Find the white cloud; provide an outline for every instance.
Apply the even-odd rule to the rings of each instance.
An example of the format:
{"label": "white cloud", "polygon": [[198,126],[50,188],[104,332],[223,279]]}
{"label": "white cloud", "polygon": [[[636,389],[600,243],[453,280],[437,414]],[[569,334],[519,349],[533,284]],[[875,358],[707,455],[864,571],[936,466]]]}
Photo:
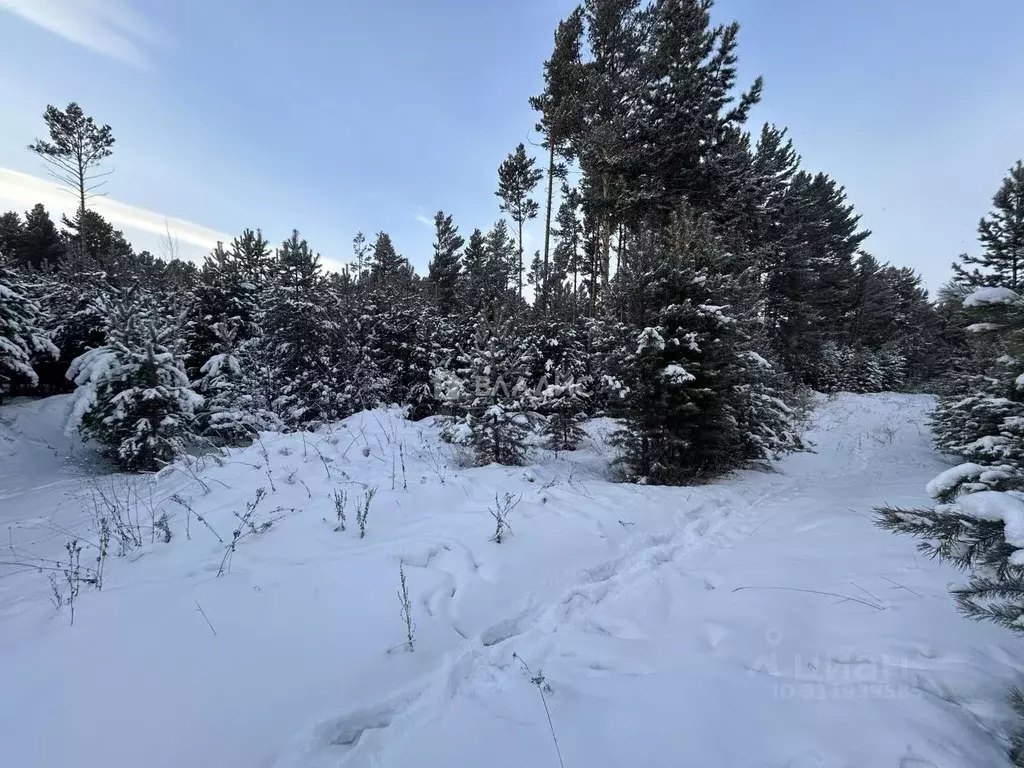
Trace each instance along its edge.
{"label": "white cloud", "polygon": [[[150,245],[166,238],[167,230],[181,245],[189,247],[181,256],[194,258],[207,252],[219,241],[228,242],[232,238],[215,230],[190,222],[137,207],[108,198],[93,198],[89,205],[117,228],[141,234],[143,238],[128,237],[139,248],[146,248],[159,255],[161,250]],[[60,214],[73,215],[78,200],[71,191],[48,180],[5,168],[0,168],[0,210],[25,210],[40,202],[48,209],[55,221],[59,221]]]}
{"label": "white cloud", "polygon": [[432,218],[427,216],[421,209],[414,217],[417,222],[425,226],[432,227],[434,226],[434,222]]}
{"label": "white cloud", "polygon": [[142,15],[135,11],[122,0],[0,0],[0,11],[6,10],[63,38],[101,54],[143,67],[148,64],[141,43],[156,41],[158,35]]}

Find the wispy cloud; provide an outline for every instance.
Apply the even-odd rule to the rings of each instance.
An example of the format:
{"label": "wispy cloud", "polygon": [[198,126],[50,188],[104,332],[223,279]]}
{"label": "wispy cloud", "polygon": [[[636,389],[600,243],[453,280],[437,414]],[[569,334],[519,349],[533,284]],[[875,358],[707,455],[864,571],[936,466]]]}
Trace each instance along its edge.
{"label": "wispy cloud", "polygon": [[414,217],[415,221],[425,226],[432,227],[434,226],[434,222],[432,217],[427,216],[421,209],[416,213]]}
{"label": "wispy cloud", "polygon": [[[115,226],[159,238],[166,237],[168,230],[179,242],[207,251],[219,241],[228,242],[231,238],[224,234],[203,226],[103,197],[94,199],[89,205]],[[77,199],[67,190],[48,180],[5,168],[0,168],[0,210],[13,208],[25,210],[37,203],[42,203],[56,220],[60,214],[73,214]]]}
{"label": "wispy cloud", "polygon": [[145,18],[122,0],[0,0],[0,11],[6,10],[57,35],[100,54],[143,67],[149,64],[143,49],[145,43],[151,43],[159,39],[156,31]]}

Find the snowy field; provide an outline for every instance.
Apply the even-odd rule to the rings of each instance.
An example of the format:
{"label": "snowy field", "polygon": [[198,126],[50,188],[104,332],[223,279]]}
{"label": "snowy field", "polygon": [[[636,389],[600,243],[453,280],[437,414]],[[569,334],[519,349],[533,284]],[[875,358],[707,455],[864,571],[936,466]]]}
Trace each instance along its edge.
{"label": "snowy field", "polygon": [[[608,421],[593,422],[584,451],[556,456],[539,452],[532,467],[463,469],[430,422],[410,423],[387,411],[366,412],[314,435],[265,435],[261,445],[142,478],[98,474],[96,457],[61,433],[64,397],[0,407],[0,514],[6,550],[0,574],[0,765],[21,768],[204,768],[324,768],[331,766],[637,766],[716,768],[973,768],[1008,765],[999,735],[1011,721],[1003,696],[1024,670],[1018,641],[998,627],[959,618],[946,589],[958,575],[917,555],[911,540],[879,530],[870,521],[874,504],[927,504],[926,483],[948,464],[931,450],[925,421],[931,398],[900,395],[845,395],[822,401],[811,428],[815,451],[789,457],[772,472],[743,472],[714,485],[692,488],[640,487],[609,482]],[[97,537],[90,517],[100,491],[138,516],[138,544],[120,558],[112,542],[101,591],[84,585],[71,611],[54,608],[48,571],[18,566],[33,557],[61,558],[70,535],[81,535],[83,567],[95,565]],[[414,651],[407,651],[399,595],[402,562],[415,626]],[[496,544],[493,511],[509,494],[511,536]],[[346,531],[338,530],[333,493],[346,493]],[[355,510],[374,487],[363,539]],[[171,541],[151,523],[167,512]]]}

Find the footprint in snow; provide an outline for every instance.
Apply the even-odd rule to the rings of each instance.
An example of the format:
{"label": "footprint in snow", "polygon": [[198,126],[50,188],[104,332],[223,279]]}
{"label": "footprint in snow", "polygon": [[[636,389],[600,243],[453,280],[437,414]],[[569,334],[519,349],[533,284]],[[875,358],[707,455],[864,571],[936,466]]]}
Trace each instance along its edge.
{"label": "footprint in snow", "polygon": [[312,765],[343,765],[350,758],[355,758],[355,753],[375,733],[389,728],[402,711],[415,702],[420,694],[410,693],[392,699],[376,706],[355,710],[342,716],[321,722],[301,737],[285,755],[275,763],[275,768],[307,768]]}
{"label": "footprint in snow", "polygon": [[480,637],[481,642],[484,647],[491,647],[517,636],[521,633],[521,625],[524,617],[518,617],[501,621],[493,625],[482,633]]}

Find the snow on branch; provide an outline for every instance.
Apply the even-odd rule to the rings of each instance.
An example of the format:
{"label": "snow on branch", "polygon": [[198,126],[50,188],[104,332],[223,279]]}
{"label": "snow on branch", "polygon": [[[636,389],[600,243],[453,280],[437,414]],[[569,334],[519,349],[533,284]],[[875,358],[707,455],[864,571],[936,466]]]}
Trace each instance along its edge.
{"label": "snow on branch", "polygon": [[967,308],[987,306],[1003,304],[1011,304],[1019,301],[1020,297],[1017,293],[1010,289],[1003,287],[986,287],[978,290],[972,293],[965,298],[963,304]]}

